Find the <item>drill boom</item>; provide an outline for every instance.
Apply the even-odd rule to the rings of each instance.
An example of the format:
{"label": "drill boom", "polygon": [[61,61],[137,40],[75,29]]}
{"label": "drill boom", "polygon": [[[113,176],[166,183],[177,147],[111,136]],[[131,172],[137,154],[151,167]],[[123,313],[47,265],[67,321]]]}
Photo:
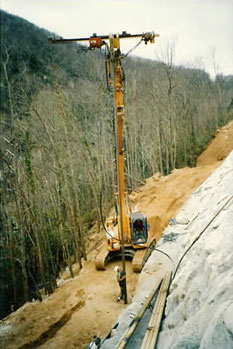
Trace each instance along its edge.
{"label": "drill boom", "polygon": [[[138,34],[130,34],[124,31],[123,30],[122,34],[115,34],[114,36],[115,38],[118,37],[121,39],[126,38],[141,38],[146,42],[148,41],[153,42],[155,37],[159,37],[159,34],[154,34],[154,32],[150,32]],[[55,44],[56,43],[68,43],[75,42],[88,41],[92,38],[98,38],[102,40],[107,40],[109,39],[109,35],[98,35],[95,33],[94,32],[93,36],[86,38],[78,38],[62,39],[64,38],[57,39],[53,38],[49,38],[50,42]]]}

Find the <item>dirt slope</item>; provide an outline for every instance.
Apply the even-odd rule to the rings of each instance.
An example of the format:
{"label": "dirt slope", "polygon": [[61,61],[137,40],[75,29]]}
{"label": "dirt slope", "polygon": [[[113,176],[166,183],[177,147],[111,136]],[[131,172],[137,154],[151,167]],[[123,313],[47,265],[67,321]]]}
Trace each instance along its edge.
{"label": "dirt slope", "polygon": [[[95,334],[103,338],[114,324],[125,305],[116,303],[116,298],[119,292],[113,269],[117,262],[109,264],[106,271],[96,271],[94,265],[94,259],[99,250],[97,246],[89,255],[88,260],[79,274],[73,279],[65,280],[53,294],[42,302],[27,303],[16,312],[11,314],[0,323],[0,336],[1,348],[49,348],[65,348],[84,348]],[[217,132],[214,139],[200,157],[196,168],[186,168],[174,171],[169,176],[163,177],[157,174],[148,179],[145,186],[131,194],[132,209],[137,204],[139,209],[147,215],[151,228],[151,234],[159,238],[164,228],[190,195],[215,169],[233,148],[233,121]],[[131,264],[127,261],[127,274],[129,303],[133,295],[138,278],[138,274],[132,272]],[[93,245],[102,240],[102,236],[100,233],[95,239],[93,235]]]}
{"label": "dirt slope", "polygon": [[233,121],[230,121],[227,125],[223,127],[216,132],[215,137],[207,148],[199,157],[197,162],[197,166],[208,165],[216,161],[219,161],[224,160],[229,153],[233,148]]}
{"label": "dirt slope", "polygon": [[176,213],[190,195],[212,172],[220,163],[215,162],[213,164],[196,168],[185,168],[173,171],[173,173],[165,177],[160,177],[156,175],[148,179],[146,185],[140,190],[134,199],[134,201],[139,202],[138,209],[147,215],[151,233],[158,239],[161,235],[162,232],[169,222],[172,217],[176,215]]}

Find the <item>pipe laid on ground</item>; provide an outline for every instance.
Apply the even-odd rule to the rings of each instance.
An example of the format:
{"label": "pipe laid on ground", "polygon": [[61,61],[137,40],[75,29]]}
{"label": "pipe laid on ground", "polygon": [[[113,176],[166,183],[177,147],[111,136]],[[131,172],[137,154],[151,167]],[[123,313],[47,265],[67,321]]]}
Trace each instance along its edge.
{"label": "pipe laid on ground", "polygon": [[157,341],[160,326],[164,309],[166,301],[167,293],[170,284],[171,276],[172,275],[171,271],[167,271],[162,283],[156,302],[145,334],[141,348],[142,349],[149,349],[154,348]]}
{"label": "pipe laid on ground", "polygon": [[139,323],[143,315],[153,298],[155,294],[155,293],[160,286],[162,281],[162,279],[159,279],[156,284],[156,285],[151,292],[143,305],[143,306],[138,313],[134,318],[126,330],[123,334],[115,348],[117,349],[121,349],[125,348],[126,345],[132,335]]}

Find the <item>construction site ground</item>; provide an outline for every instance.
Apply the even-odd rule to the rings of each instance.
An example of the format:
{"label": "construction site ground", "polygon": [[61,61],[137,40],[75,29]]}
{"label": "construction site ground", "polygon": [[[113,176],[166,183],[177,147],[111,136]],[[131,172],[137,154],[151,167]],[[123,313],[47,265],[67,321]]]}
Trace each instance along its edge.
{"label": "construction site ground", "polygon": [[[59,282],[59,286],[51,296],[47,297],[42,302],[36,301],[25,305],[0,322],[0,340],[3,345],[2,348],[60,348],[85,348],[90,342],[93,335],[104,338],[118,319],[119,314],[124,310],[127,305],[116,302],[119,290],[114,267],[121,262],[115,261],[109,264],[105,271],[96,271],[95,266],[95,258],[104,240],[104,233],[93,233],[89,241],[89,248],[88,260],[83,262],[83,268],[79,272],[77,266],[75,276],[72,280],[67,272],[63,273]],[[147,215],[150,226],[151,233],[158,239],[169,222],[176,214],[190,195],[221,163],[233,148],[233,120],[228,125],[217,131],[214,139],[198,159],[197,167],[180,169],[165,177],[157,174],[146,180],[146,184],[130,195],[132,208],[137,205],[138,209]],[[130,303],[134,294],[138,279],[140,274],[133,273],[130,260],[126,262],[127,275],[128,299]]]}

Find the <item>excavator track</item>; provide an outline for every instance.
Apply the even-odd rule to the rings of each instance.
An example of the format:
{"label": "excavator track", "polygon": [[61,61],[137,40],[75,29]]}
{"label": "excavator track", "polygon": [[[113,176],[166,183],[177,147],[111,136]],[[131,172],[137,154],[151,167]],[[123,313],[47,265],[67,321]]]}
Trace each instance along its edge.
{"label": "excavator track", "polygon": [[[112,260],[120,259],[122,256],[121,250],[117,251],[109,251],[107,247],[108,246],[103,246],[99,254],[98,254],[96,258],[95,265],[97,270],[104,270],[106,269],[106,265]],[[125,248],[125,258],[128,259],[133,259],[135,255],[135,250],[132,248]]]}
{"label": "excavator track", "polygon": [[138,250],[135,253],[132,263],[133,271],[136,272],[141,272],[142,269],[144,265],[150,256],[156,245],[156,240],[155,238],[151,238],[148,243],[148,244],[147,248]]}
{"label": "excavator track", "polygon": [[108,263],[110,259],[109,258],[109,251],[107,247],[108,246],[103,246],[99,254],[97,256],[95,262],[95,266],[97,270],[103,270],[107,269],[105,267],[107,263]]}
{"label": "excavator track", "polygon": [[[136,250],[130,247],[130,248],[126,247],[125,250],[125,258],[127,259],[131,259],[132,261],[132,265],[134,272],[141,272],[142,269],[144,265],[154,249],[155,248],[156,242],[155,238],[151,238],[149,242],[147,248]],[[106,245],[103,245],[100,252],[96,258],[95,265],[97,270],[104,270],[106,269],[106,265],[112,260],[119,259],[122,257],[122,253],[120,249],[120,251],[109,251]]]}

